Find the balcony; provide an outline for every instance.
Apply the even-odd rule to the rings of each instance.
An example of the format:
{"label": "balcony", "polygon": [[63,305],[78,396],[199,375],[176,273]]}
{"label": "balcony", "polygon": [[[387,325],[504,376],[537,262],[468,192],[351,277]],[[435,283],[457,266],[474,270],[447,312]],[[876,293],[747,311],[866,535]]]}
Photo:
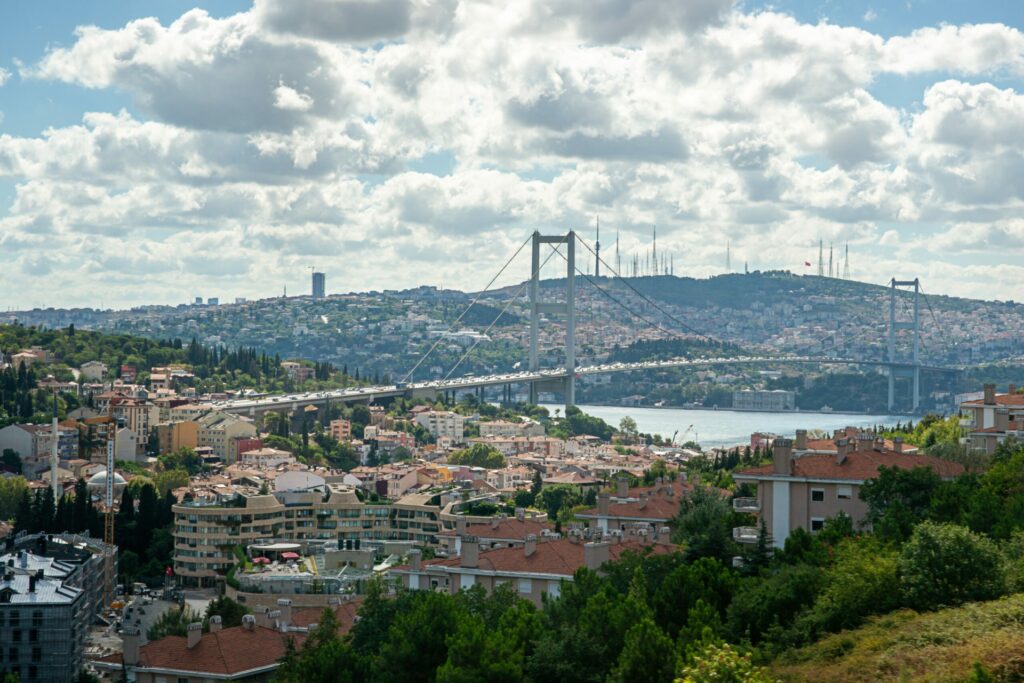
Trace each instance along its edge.
{"label": "balcony", "polygon": [[975,425],[973,417],[962,417],[959,421],[959,426],[963,428],[974,428]]}
{"label": "balcony", "polygon": [[733,537],[736,542],[743,543],[755,543],[758,541],[759,531],[757,527],[735,527],[733,530]]}
{"label": "balcony", "polygon": [[761,510],[760,501],[756,498],[747,498],[741,497],[733,499],[733,505],[734,511],[742,513],[757,513]]}

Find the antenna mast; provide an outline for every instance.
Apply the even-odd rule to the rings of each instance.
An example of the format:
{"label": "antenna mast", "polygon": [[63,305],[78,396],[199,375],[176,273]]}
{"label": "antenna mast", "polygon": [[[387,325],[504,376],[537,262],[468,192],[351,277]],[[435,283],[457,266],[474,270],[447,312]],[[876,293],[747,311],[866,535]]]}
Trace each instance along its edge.
{"label": "antenna mast", "polygon": [[819,251],[818,274],[819,278],[824,276],[823,246],[823,241],[819,239]]}
{"label": "antenna mast", "polygon": [[849,246],[847,241],[845,248],[845,253],[843,275],[843,279],[850,280],[849,255]]}
{"label": "antenna mast", "polygon": [[595,270],[594,272],[595,278],[600,276],[600,228],[599,215],[596,219],[596,230],[595,253]]}
{"label": "antenna mast", "polygon": [[727,239],[726,263],[726,272],[731,272],[731,241]]}

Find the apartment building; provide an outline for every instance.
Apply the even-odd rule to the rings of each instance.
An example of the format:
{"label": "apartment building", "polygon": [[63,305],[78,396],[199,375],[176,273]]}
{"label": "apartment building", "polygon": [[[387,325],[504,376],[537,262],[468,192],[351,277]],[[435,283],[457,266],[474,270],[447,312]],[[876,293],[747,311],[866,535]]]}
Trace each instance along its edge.
{"label": "apartment building", "polygon": [[480,437],[514,437],[545,436],[544,426],[539,423],[534,421],[515,422],[499,420],[493,421],[479,422]]}
{"label": "apartment building", "polygon": [[514,517],[510,518],[503,515],[496,515],[486,522],[480,523],[469,523],[465,516],[460,515],[456,520],[456,528],[443,530],[439,536],[440,546],[450,556],[460,556],[462,551],[462,537],[476,537],[480,550],[489,550],[499,548],[512,548],[524,546],[528,537],[545,538],[554,534],[554,526],[545,519],[539,519],[532,514],[527,515],[523,508],[517,508]]}
{"label": "apartment building", "polygon": [[416,423],[428,431],[433,437],[450,439],[454,443],[462,443],[464,439],[465,417],[456,413],[448,411],[426,411],[418,413],[415,418]]}
{"label": "apartment building", "polygon": [[598,493],[596,507],[577,512],[575,516],[595,532],[608,533],[633,528],[642,528],[647,527],[652,534],[669,524],[678,513],[681,499],[692,490],[691,486],[683,482],[667,482],[660,480],[652,487],[628,488],[628,480],[620,477],[616,483],[616,490],[614,494],[606,491]]}
{"label": "apartment building", "polygon": [[[171,681],[198,683],[229,680],[250,683],[262,683],[271,680],[291,644],[301,648],[310,630],[321,620],[323,608],[293,608],[289,599],[278,599],[274,610],[257,604],[253,614],[244,615],[241,626],[224,628],[220,616],[211,616],[208,633],[202,633],[202,623],[189,624],[185,637],[170,636],[142,645],[139,629],[129,629],[124,632],[122,653],[106,656],[95,663],[98,669],[118,675],[124,672],[137,683],[167,683]],[[348,633],[356,621],[359,601],[340,601],[328,606],[337,618],[339,636]]]}
{"label": "apartment building", "polygon": [[353,488],[336,484],[326,485],[321,478],[317,489],[276,490],[274,494],[261,495],[229,494],[195,498],[174,505],[174,571],[186,585],[211,586],[234,564],[233,547],[265,540],[404,540],[436,547],[440,530],[440,493],[408,495],[392,503],[363,503]]}
{"label": "apartment building", "polygon": [[[52,426],[48,424],[44,425],[26,424],[14,424],[0,429],[0,451],[9,449],[18,454],[22,462],[22,474],[29,479],[38,478],[39,474],[50,467],[50,454],[53,437]],[[77,425],[70,425],[66,423],[58,423],[58,457],[66,462],[78,457],[79,446]]]}
{"label": "apartment building", "polygon": [[248,418],[221,411],[213,411],[203,416],[197,421],[198,429],[197,437],[198,447],[209,447],[220,460],[229,464],[237,462],[239,458],[239,446],[241,441],[257,438],[258,433],[254,423]]}
{"label": "apartment building", "polygon": [[784,390],[742,390],[732,392],[732,408],[736,410],[765,411],[769,412],[788,411],[795,409],[795,392]]}
{"label": "apartment building", "polygon": [[[908,469],[927,466],[944,479],[952,479],[965,471],[961,465],[934,457],[887,449],[884,441],[866,437],[859,439],[836,439],[836,454],[806,454],[798,457],[794,455],[793,441],[789,439],[776,439],[773,445],[773,464],[739,471],[733,475],[736,482],[754,484],[757,489],[757,498],[737,498],[733,500],[736,511],[756,514],[765,523],[775,547],[781,548],[792,531],[800,527],[812,532],[820,530],[826,521],[842,512],[850,516],[856,525],[863,524],[868,506],[859,498],[859,491],[864,482],[877,476],[881,467]],[[736,527],[734,537],[738,542],[753,543],[757,541],[759,529],[755,527]]]}
{"label": "apartment building", "polygon": [[2,667],[22,680],[61,683],[71,680],[82,666],[85,637],[93,616],[85,606],[84,590],[66,584],[61,578],[46,578],[44,569],[38,569],[33,572],[21,572],[5,563],[0,584],[0,631],[3,635]]}
{"label": "apartment building", "polygon": [[1007,393],[1003,394],[997,393],[995,384],[985,384],[982,398],[961,403],[960,408],[961,416],[960,423],[967,435],[961,440],[969,450],[990,454],[1008,438],[1024,441],[1024,394],[1019,394],[1014,384],[1009,384]]}
{"label": "apartment building", "polygon": [[108,587],[112,589],[117,582],[118,562],[118,548],[114,545],[107,545],[100,539],[74,534],[21,534],[4,538],[4,554],[0,555],[0,566],[9,567],[17,573],[34,573],[42,569],[45,578],[63,581],[64,585],[84,591],[83,607],[90,615],[99,615],[104,606],[104,593]]}
{"label": "apartment building", "polygon": [[572,581],[577,568],[586,567],[597,572],[605,562],[618,560],[625,551],[642,551],[649,547],[656,554],[668,554],[674,549],[668,542],[668,530],[664,529],[655,539],[645,533],[628,533],[623,536],[589,541],[587,535],[574,528],[568,538],[543,539],[530,534],[521,547],[505,547],[481,551],[478,538],[466,535],[460,539],[461,556],[424,561],[418,549],[409,552],[409,564],[391,569],[391,573],[400,579],[406,588],[416,590],[440,590],[454,594],[465,588],[481,585],[488,594],[501,584],[509,584],[519,596],[541,607],[544,594],[558,598],[563,582]]}
{"label": "apartment building", "polygon": [[340,442],[349,441],[352,437],[351,421],[343,419],[330,420],[329,427],[329,432],[332,438]]}
{"label": "apartment building", "polygon": [[154,429],[157,436],[158,448],[160,453],[171,453],[183,448],[196,449],[199,445],[199,432],[198,423],[191,420],[179,422],[169,422],[155,425]]}

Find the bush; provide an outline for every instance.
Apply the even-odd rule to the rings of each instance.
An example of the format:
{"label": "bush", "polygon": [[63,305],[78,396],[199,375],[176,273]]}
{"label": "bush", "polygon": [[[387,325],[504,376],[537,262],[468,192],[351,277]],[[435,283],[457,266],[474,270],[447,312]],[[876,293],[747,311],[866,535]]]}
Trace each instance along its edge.
{"label": "bush", "polygon": [[804,639],[814,639],[823,632],[837,631],[859,626],[867,616],[889,612],[900,606],[900,587],[897,569],[897,553],[869,539],[850,539],[838,546],[834,564],[826,571],[824,589],[810,610],[798,619],[797,630]]}
{"label": "bush", "polygon": [[994,599],[1004,593],[1006,586],[1005,559],[992,541],[961,526],[926,522],[916,526],[910,539],[903,547],[898,563],[902,593],[907,605],[918,610],[931,610],[943,606],[954,606],[970,601]]}
{"label": "bush", "polygon": [[683,669],[677,683],[773,683],[774,679],[764,670],[752,664],[750,655],[742,655],[729,644],[710,644]]}

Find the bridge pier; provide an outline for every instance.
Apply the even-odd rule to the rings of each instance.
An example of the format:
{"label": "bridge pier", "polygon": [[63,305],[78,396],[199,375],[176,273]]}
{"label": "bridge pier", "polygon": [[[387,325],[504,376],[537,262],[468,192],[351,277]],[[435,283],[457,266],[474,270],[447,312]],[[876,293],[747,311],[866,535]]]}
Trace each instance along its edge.
{"label": "bridge pier", "polygon": [[[564,384],[564,398],[566,407],[575,405],[575,370],[576,366],[575,329],[575,257],[576,237],[573,230],[564,235],[552,236],[544,236],[535,231],[532,237],[531,275],[529,289],[530,313],[530,324],[528,370],[535,372],[539,370],[539,360],[538,347],[540,314],[564,314],[566,322],[565,341],[566,369],[567,373]],[[540,299],[539,285],[541,263],[540,252],[541,244],[566,245],[566,303],[543,302]],[[536,382],[530,382],[530,402],[536,405],[538,398],[538,388]]]}
{"label": "bridge pier", "polygon": [[[890,283],[889,319],[888,334],[888,388],[887,405],[890,412],[895,410],[895,383],[897,376],[906,376],[912,380],[912,411],[918,411],[920,404],[920,297],[921,291],[919,279],[900,281],[893,278]],[[897,321],[896,309],[897,287],[913,287],[913,312],[911,321]],[[896,357],[897,336],[898,330],[909,330],[913,331],[912,346],[912,361],[908,367],[899,367]]]}

